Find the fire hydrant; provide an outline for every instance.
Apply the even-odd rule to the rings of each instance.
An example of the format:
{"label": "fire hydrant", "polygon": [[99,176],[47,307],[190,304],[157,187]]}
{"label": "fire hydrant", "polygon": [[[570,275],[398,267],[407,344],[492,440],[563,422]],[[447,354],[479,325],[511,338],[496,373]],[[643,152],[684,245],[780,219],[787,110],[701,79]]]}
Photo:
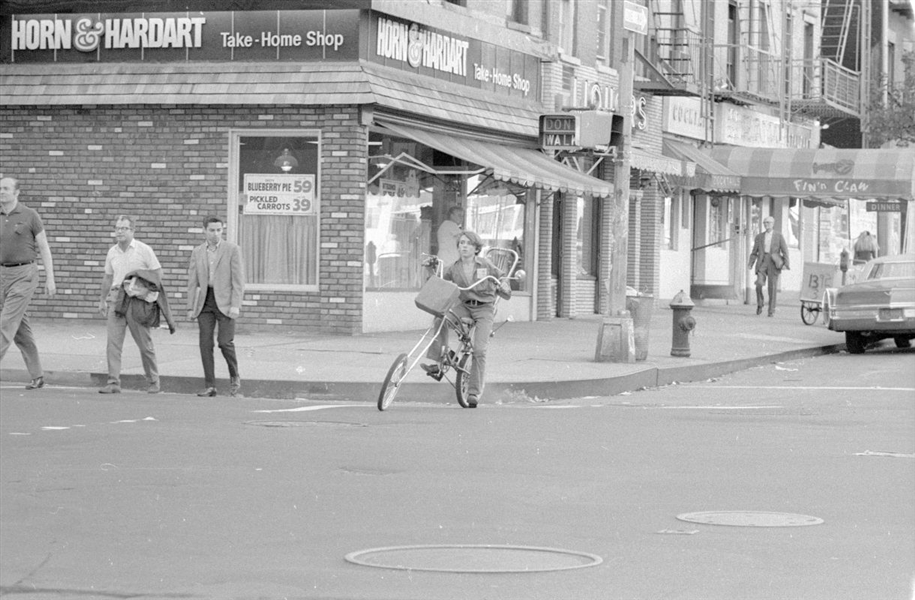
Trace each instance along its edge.
{"label": "fire hydrant", "polygon": [[689,333],[696,327],[696,322],[690,313],[695,306],[687,294],[682,289],[671,301],[670,306],[673,311],[673,328],[671,356],[680,357],[690,357]]}

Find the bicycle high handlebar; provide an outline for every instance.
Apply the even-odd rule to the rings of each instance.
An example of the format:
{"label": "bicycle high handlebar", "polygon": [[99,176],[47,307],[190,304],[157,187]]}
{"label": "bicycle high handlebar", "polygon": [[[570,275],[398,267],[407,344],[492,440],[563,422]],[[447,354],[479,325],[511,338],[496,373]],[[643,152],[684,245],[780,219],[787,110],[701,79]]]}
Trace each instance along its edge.
{"label": "bicycle high handlebar", "polygon": [[[504,282],[512,280],[523,281],[526,277],[525,271],[521,270],[517,270],[514,276],[507,275],[500,278],[490,275],[478,280],[466,287],[457,288],[462,291],[467,291],[472,289],[484,281],[491,280],[499,286]],[[422,256],[426,257],[421,263],[433,269],[438,277],[442,277],[444,266],[441,260],[435,255],[423,253]],[[519,259],[518,255],[515,251],[506,249],[499,249],[502,251],[511,252],[513,260],[509,273],[516,268]]]}

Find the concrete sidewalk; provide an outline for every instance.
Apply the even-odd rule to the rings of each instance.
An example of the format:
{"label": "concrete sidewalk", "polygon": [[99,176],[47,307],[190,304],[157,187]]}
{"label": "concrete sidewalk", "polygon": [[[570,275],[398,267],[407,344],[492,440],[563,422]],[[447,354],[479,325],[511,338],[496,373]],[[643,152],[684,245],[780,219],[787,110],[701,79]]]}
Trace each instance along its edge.
{"label": "concrete sidewalk", "polygon": [[[755,306],[711,301],[692,310],[698,326],[690,337],[691,357],[671,358],[672,312],[667,306],[655,307],[651,322],[647,360],[630,364],[594,362],[600,317],[505,323],[490,344],[485,403],[544,400],[613,394],[680,381],[695,381],[771,362],[838,351],[845,347],[842,335],[827,330],[820,321],[807,327],[800,319],[800,303],[784,293],[781,307],[773,318],[755,315]],[[343,337],[266,333],[245,329],[243,316],[236,339],[244,396],[374,402],[389,367],[398,354],[408,351],[419,339],[422,330]],[[106,379],[106,322],[100,317],[86,321],[33,321],[47,385],[104,386]],[[163,393],[192,394],[203,388],[196,323],[181,319],[175,335],[162,328],[154,333]],[[397,401],[454,402],[454,390],[445,382],[434,382],[417,367],[399,393]],[[145,380],[137,348],[128,333],[123,356],[122,387],[126,390],[145,390]],[[2,382],[27,382],[29,378],[17,348],[10,348],[0,370]],[[217,348],[215,355],[219,394],[228,393],[228,377],[224,361]]]}

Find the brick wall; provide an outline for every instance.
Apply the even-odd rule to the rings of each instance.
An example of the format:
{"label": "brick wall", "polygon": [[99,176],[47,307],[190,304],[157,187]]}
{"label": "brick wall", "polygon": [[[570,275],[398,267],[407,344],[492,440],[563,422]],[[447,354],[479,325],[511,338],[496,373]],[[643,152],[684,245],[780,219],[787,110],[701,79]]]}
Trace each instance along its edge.
{"label": "brick wall", "polygon": [[362,330],[362,263],[364,227],[366,135],[354,106],[297,107],[267,106],[222,107],[128,106],[90,106],[82,107],[5,107],[0,110],[0,148],[3,175],[20,178],[22,202],[38,210],[44,221],[53,255],[59,296],[51,300],[36,294],[29,313],[38,318],[101,319],[96,310],[107,249],[115,243],[112,234],[114,218],[121,213],[139,217],[136,238],[153,246],[162,265],[165,281],[180,323],[185,322],[183,292],[190,249],[202,242],[200,216],[212,213],[227,219],[229,130],[314,129],[322,130],[319,292],[247,292],[239,328],[243,330],[267,327],[293,331],[354,335]]}

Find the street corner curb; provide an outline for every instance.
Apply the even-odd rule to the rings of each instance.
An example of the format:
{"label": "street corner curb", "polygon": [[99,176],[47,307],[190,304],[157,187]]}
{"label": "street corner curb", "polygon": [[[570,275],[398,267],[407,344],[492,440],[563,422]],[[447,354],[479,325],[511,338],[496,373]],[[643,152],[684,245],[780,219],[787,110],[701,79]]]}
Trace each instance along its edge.
{"label": "street corner curb", "polygon": [[538,402],[596,396],[611,396],[634,390],[655,386],[658,378],[658,367],[646,367],[645,369],[632,373],[612,377],[581,380],[565,380],[516,383],[487,383],[486,395],[502,402]]}
{"label": "street corner curb", "polygon": [[[59,371],[44,371],[43,377],[46,385],[56,386],[77,387],[91,387],[95,380],[93,374],[85,372]],[[0,369],[0,379],[4,384],[19,383],[26,384],[31,380],[31,376],[26,369]]]}
{"label": "street corner curb", "polygon": [[667,367],[659,369],[656,386],[662,386],[680,382],[692,382],[704,380],[734,372],[777,362],[837,353],[845,349],[844,343],[831,345],[813,347],[730,361],[711,362],[707,364],[696,364],[679,367]]}

